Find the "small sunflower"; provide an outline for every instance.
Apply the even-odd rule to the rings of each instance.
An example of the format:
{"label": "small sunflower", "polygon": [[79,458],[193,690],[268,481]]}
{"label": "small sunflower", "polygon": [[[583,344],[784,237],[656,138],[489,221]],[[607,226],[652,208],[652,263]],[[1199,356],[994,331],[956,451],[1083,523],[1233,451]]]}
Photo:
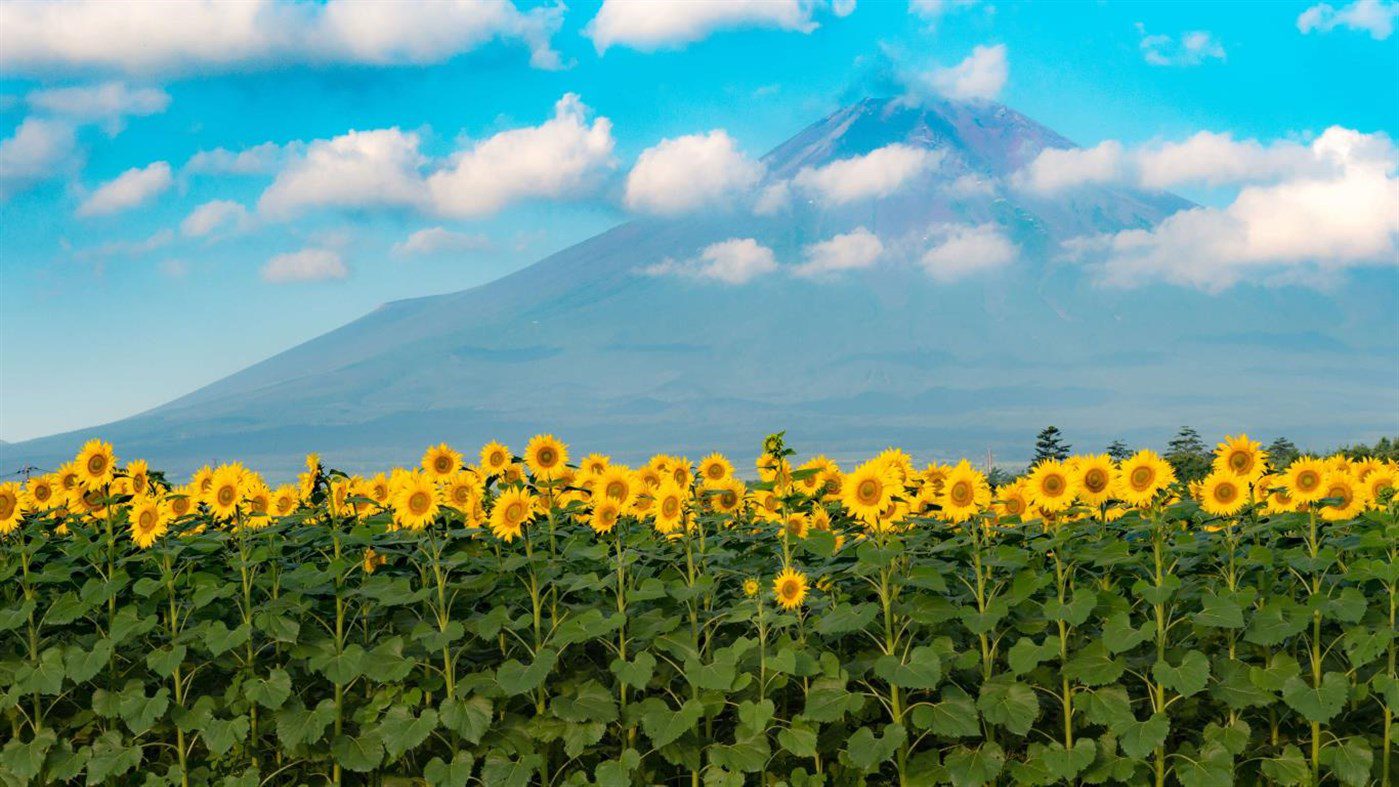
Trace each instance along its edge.
{"label": "small sunflower", "polygon": [[1028,478],[1029,491],[1034,504],[1041,509],[1054,512],[1063,511],[1071,506],[1077,493],[1076,485],[1064,463],[1058,460],[1049,459],[1041,462],[1034,467]]}
{"label": "small sunflower", "polygon": [[997,516],[1002,518],[1017,517],[1025,520],[1031,507],[1031,502],[1025,479],[1018,479],[1010,483],[1000,487],[995,491],[996,501],[994,508]]}
{"label": "small sunflower", "polygon": [[299,503],[299,491],[295,485],[280,485],[272,495],[271,506],[271,511],[275,516],[282,517],[288,516],[295,511]]}
{"label": "small sunflower", "polygon": [[727,458],[718,453],[712,453],[700,460],[698,472],[703,484],[708,487],[715,487],[721,483],[726,481],[733,475],[733,466]]}
{"label": "small sunflower", "polygon": [[506,446],[496,441],[492,441],[483,446],[480,452],[480,467],[483,473],[488,476],[500,475],[511,463],[512,459],[510,451]]}
{"label": "small sunflower", "polygon": [[148,549],[163,535],[167,532],[168,526],[167,514],[156,499],[145,495],[136,495],[129,504],[130,531],[132,540],[140,549]]}
{"label": "small sunflower", "polygon": [[1369,471],[1361,480],[1366,489],[1368,499],[1372,501],[1381,501],[1386,490],[1392,491],[1399,487],[1399,473],[1392,469],[1384,467]]}
{"label": "small sunflower", "polygon": [[1166,488],[1175,481],[1174,471],[1171,465],[1154,452],[1149,450],[1142,450],[1121,463],[1115,496],[1131,505],[1145,505],[1150,503],[1162,489]]}
{"label": "small sunflower", "polygon": [[56,481],[53,475],[32,476],[26,483],[22,497],[22,505],[31,511],[47,511],[55,505],[58,492]]}
{"label": "small sunflower", "polygon": [[165,497],[164,503],[172,521],[176,520],[193,512],[198,503],[197,495],[190,484],[169,490]]}
{"label": "small sunflower", "polygon": [[94,439],[88,441],[79,452],[75,460],[80,482],[90,488],[97,488],[105,485],[114,478],[116,461],[111,444]]}
{"label": "small sunflower", "polygon": [[751,598],[756,597],[760,591],[760,584],[758,580],[750,577],[744,580],[742,584],[742,589],[745,596]]}
{"label": "small sunflower", "polygon": [[842,503],[851,516],[871,524],[878,521],[881,514],[889,507],[898,488],[898,483],[884,464],[875,459],[862,465],[846,476],[842,485]]}
{"label": "small sunflower", "polygon": [[604,497],[594,503],[592,512],[587,521],[589,526],[596,532],[600,534],[605,534],[610,532],[614,529],[622,514],[622,506],[612,499]]}
{"label": "small sunflower", "polygon": [[1216,470],[1203,480],[1198,495],[1200,506],[1205,512],[1215,516],[1231,516],[1241,510],[1248,501],[1247,480],[1228,470]]}
{"label": "small sunflower", "polygon": [[453,449],[444,442],[436,446],[430,447],[426,450],[421,460],[421,466],[424,472],[433,480],[441,480],[450,477],[460,469],[462,461],[462,455]]}
{"label": "small sunflower", "polygon": [[705,496],[711,508],[718,513],[733,514],[739,510],[742,505],[746,490],[744,483],[739,480],[731,478],[726,481],[706,491]]}
{"label": "small sunflower", "polygon": [[442,485],[442,496],[446,505],[461,513],[468,513],[473,507],[480,496],[481,490],[478,479],[474,474],[466,472],[458,472],[446,480]]}
{"label": "small sunflower", "polygon": [[637,484],[633,479],[633,475],[625,466],[613,465],[606,468],[594,483],[592,493],[595,498],[604,497],[615,500],[624,510],[630,505],[637,490]]}
{"label": "small sunflower", "polygon": [[654,515],[655,529],[662,534],[674,533],[681,528],[684,522],[685,508],[685,500],[683,490],[672,482],[666,481],[654,493],[654,503],[651,509]]}
{"label": "small sunflower", "polygon": [[989,486],[983,474],[971,467],[967,460],[961,460],[945,478],[938,501],[942,508],[943,515],[948,521],[956,523],[966,521],[980,512],[989,504],[991,495]]}
{"label": "small sunflower", "polygon": [[1226,436],[1224,442],[1218,443],[1213,461],[1213,472],[1227,472],[1246,481],[1256,480],[1267,471],[1267,454],[1261,447],[1259,442],[1250,440],[1247,435],[1241,434],[1237,436]]}
{"label": "small sunflower", "polygon": [[597,453],[591,453],[582,459],[579,464],[579,471],[586,478],[594,478],[601,475],[610,465],[610,457]]}
{"label": "small sunflower", "polygon": [[774,595],[779,606],[787,610],[794,610],[801,606],[806,598],[808,583],[805,575],[788,567],[775,578],[773,585]]}
{"label": "small sunflower", "polygon": [[1077,486],[1079,500],[1087,505],[1098,506],[1108,501],[1112,496],[1116,482],[1117,469],[1111,458],[1105,454],[1076,457],[1071,466],[1071,471]]}
{"label": "small sunflower", "polygon": [[128,463],[124,471],[126,475],[130,480],[132,491],[136,494],[146,494],[150,488],[149,469],[146,461],[138,459]]}
{"label": "small sunflower", "polygon": [[524,526],[534,513],[534,499],[526,490],[519,488],[510,488],[503,491],[495,501],[490,514],[490,526],[493,534],[499,539],[508,543],[522,535]]}
{"label": "small sunflower", "polygon": [[568,459],[567,446],[552,435],[542,434],[533,437],[526,446],[524,457],[525,461],[534,478],[547,481],[555,479],[566,466]]}
{"label": "small sunflower", "polygon": [[18,526],[23,512],[21,505],[21,492],[19,484],[15,482],[0,483],[0,535],[7,535],[15,530]]}
{"label": "small sunflower", "polygon": [[240,464],[219,466],[211,475],[209,487],[204,497],[204,501],[215,519],[225,520],[233,518],[236,514],[243,497],[243,469]]}
{"label": "small sunflower", "polygon": [[440,509],[437,489],[432,480],[427,474],[414,472],[402,479],[393,499],[393,512],[394,522],[398,527],[414,531],[424,530],[436,517]]}
{"label": "small sunflower", "polygon": [[1350,472],[1340,471],[1333,471],[1327,474],[1322,484],[1323,492],[1322,498],[1336,498],[1339,502],[1323,506],[1318,511],[1326,521],[1343,521],[1356,517],[1365,509],[1368,502],[1365,486],[1356,480]]}
{"label": "small sunflower", "polygon": [[365,574],[372,574],[379,567],[383,565],[387,562],[387,558],[371,547],[364,550],[361,567]]}
{"label": "small sunflower", "polygon": [[1298,458],[1288,468],[1286,474],[1286,484],[1290,498],[1297,504],[1308,504],[1321,499],[1325,496],[1324,482],[1329,471],[1326,464],[1323,460],[1312,458]]}

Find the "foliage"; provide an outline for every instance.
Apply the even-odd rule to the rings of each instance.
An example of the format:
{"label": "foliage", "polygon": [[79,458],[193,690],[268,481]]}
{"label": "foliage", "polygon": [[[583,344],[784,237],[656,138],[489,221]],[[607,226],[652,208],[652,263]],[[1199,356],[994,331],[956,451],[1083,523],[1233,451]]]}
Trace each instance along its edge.
{"label": "foliage", "polygon": [[1035,449],[1031,464],[1033,466],[1045,460],[1063,460],[1069,457],[1071,450],[1071,446],[1063,442],[1062,432],[1055,426],[1051,425],[1043,429],[1037,434]]}

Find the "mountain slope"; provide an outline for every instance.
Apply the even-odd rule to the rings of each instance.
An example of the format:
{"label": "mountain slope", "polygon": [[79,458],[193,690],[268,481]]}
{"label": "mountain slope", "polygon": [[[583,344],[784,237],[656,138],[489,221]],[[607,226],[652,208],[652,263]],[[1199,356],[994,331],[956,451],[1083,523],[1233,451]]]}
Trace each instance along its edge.
{"label": "mountain slope", "polygon": [[[802,445],[846,455],[894,444],[941,455],[995,451],[1015,460],[1037,427],[1053,421],[1086,439],[1153,434],[1189,421],[1203,428],[1284,429],[1295,438],[1357,437],[1391,428],[1399,397],[1391,384],[1397,337],[1369,334],[1367,314],[1397,307],[1394,286],[1364,287],[1342,311],[1335,297],[1302,290],[1239,289],[1221,297],[1162,287],[1123,292],[1099,290],[1053,256],[1060,240],[1152,224],[1190,204],[1172,195],[1111,188],[1085,188],[1069,198],[1036,199],[1004,186],[1008,177],[1044,149],[1073,144],[1011,109],[996,104],[910,106],[872,99],[837,111],[769,153],[764,161],[773,180],[898,142],[935,151],[937,168],[891,197],[832,207],[798,199],[789,211],[762,217],[738,209],[679,220],[638,220],[612,229],[494,282],[462,292],[391,303],[352,323],[139,416],[101,427],[0,448],[1,467],[22,460],[50,467],[92,433],[117,441],[121,452],[180,470],[215,459],[237,458],[274,470],[293,467],[302,451],[315,450],[353,469],[411,460],[425,443],[446,439],[466,447],[496,437],[517,441],[540,430],[632,460],[655,450],[750,452],[765,432],[787,427]],[[639,273],[660,261],[692,259],[709,243],[754,237],[790,266],[806,246],[858,227],[877,233],[888,250],[884,264],[830,281],[772,275],[738,286]],[[950,285],[932,282],[914,263],[931,230],[943,224],[995,224],[1020,247],[1020,258],[1006,269]]]}

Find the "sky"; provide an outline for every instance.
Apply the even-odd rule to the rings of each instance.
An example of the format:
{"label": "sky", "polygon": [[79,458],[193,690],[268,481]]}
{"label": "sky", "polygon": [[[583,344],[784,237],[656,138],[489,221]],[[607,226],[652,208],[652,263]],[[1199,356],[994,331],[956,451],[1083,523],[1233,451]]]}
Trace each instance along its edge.
{"label": "sky", "polygon": [[[1119,285],[1150,277],[1217,292],[1306,258],[1326,271],[1396,264],[1399,208],[1393,140],[1399,132],[1399,2],[1194,3],[731,0],[723,3],[348,2],[129,3],[8,1],[0,5],[0,439],[15,441],[110,421],[159,405],[398,299],[461,290],[492,280],[640,214],[682,212],[756,188],[762,154],[838,107],[861,98],[933,93],[963,101],[1002,101],[1084,147],[1072,156],[1036,160],[1020,185],[1051,192],[1087,182],[1119,182],[1170,189],[1205,207],[1148,235],[1093,239],[1114,256]],[[1205,237],[1229,264],[1190,267]]]}

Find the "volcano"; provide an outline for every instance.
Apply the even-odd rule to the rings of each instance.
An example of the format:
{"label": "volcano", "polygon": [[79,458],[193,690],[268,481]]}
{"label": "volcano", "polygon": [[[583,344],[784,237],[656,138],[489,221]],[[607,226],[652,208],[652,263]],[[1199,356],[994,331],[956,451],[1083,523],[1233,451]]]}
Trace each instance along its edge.
{"label": "volcano", "polygon": [[[713,449],[751,459],[765,433],[785,429],[794,446],[846,460],[896,444],[923,458],[992,455],[1008,462],[1027,459],[1035,430],[1054,422],[1080,450],[1100,450],[1111,438],[1156,442],[1186,422],[1209,434],[1227,429],[1310,440],[1358,439],[1393,429],[1399,398],[1393,377],[1399,337],[1367,330],[1399,307],[1392,278],[1370,286],[1357,274],[1348,297],[1300,288],[1240,287],[1215,295],[1165,285],[1108,291],[1057,252],[1065,239],[1151,226],[1191,203],[1173,195],[1109,187],[1085,187],[1066,197],[1038,198],[1011,187],[1016,172],[1046,148],[1073,148],[1073,143],[1012,109],[993,103],[939,102],[921,105],[872,99],[839,109],[764,156],[769,184],[896,143],[932,152],[937,163],[893,194],[835,205],[800,199],[767,216],[739,206],[678,219],[642,219],[623,224],[486,285],[451,294],[400,301],[146,413],[102,426],[0,447],[0,462],[55,467],[92,435],[115,442],[119,453],[182,473],[206,462],[240,460],[276,475],[289,473],[311,449],[335,466],[357,471],[416,461],[425,445],[445,440],[465,450],[495,438],[517,446],[535,432],[552,432],[576,447],[635,462],[659,450],[698,456]],[[1013,262],[956,281],[933,278],[915,260],[936,233],[949,226],[994,227],[1016,250]],[[749,238],[773,251],[778,271],[740,284],[650,273],[659,265],[697,258],[708,245]],[[886,251],[877,265],[828,277],[789,276],[809,245],[862,228],[880,238]]]}

